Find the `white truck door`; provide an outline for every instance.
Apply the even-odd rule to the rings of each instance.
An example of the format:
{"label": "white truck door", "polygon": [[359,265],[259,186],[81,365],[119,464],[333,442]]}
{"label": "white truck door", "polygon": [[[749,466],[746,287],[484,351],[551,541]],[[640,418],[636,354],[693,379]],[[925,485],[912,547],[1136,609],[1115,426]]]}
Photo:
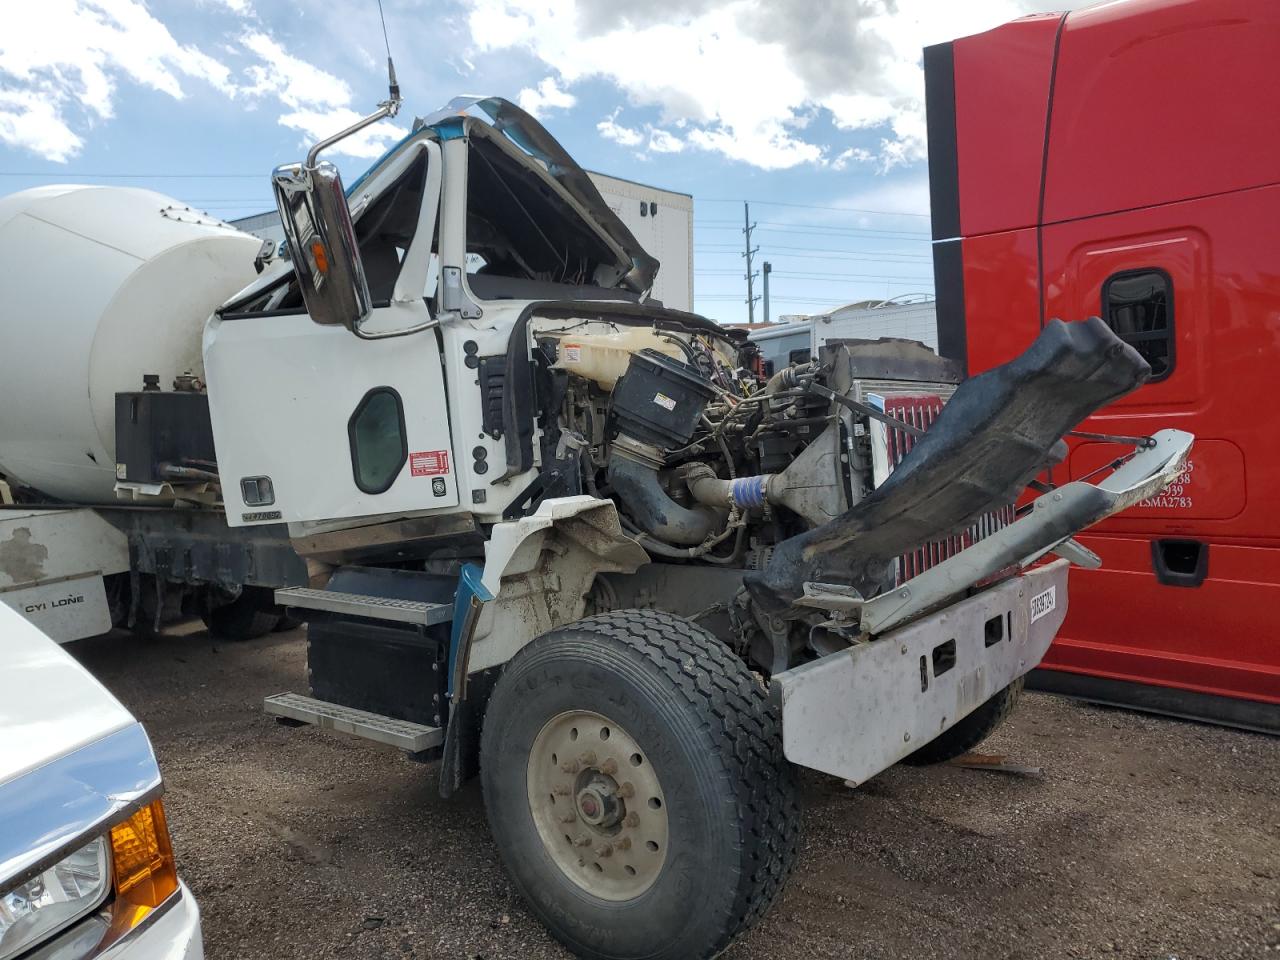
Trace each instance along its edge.
{"label": "white truck door", "polygon": [[[454,508],[459,502],[438,330],[430,328],[404,336],[365,341],[340,326],[317,326],[300,307],[227,313],[211,318],[204,337],[204,359],[219,472],[229,525],[333,520]],[[352,198],[352,205],[363,203],[356,229],[375,307],[366,329],[379,332],[418,326],[431,318],[425,292],[440,195],[441,168],[438,144],[427,140],[403,162],[404,171],[389,181],[385,170],[376,177],[384,185],[371,197]]]}

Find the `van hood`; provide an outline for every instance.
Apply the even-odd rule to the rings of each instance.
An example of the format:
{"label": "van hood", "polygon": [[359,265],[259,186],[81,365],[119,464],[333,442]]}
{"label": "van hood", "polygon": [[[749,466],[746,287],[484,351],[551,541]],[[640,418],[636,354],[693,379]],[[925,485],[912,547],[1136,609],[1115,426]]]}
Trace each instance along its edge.
{"label": "van hood", "polygon": [[0,741],[0,785],[135,723],[129,711],[68,653],[14,610],[0,601]]}
{"label": "van hood", "polygon": [[660,265],[659,261],[646,252],[629,229],[607,204],[586,172],[538,120],[515,104],[503,98],[488,96],[459,96],[428,116],[415,119],[414,132],[452,118],[480,111],[493,129],[527,154],[543,164],[549,176],[559,184],[589,219],[619,251],[623,260],[623,274],[619,284],[641,295],[651,289]]}

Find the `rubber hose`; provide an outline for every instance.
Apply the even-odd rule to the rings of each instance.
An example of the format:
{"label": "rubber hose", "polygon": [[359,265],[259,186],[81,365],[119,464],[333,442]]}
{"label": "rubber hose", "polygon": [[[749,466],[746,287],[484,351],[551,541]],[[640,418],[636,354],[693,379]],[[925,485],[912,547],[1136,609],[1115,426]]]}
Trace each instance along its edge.
{"label": "rubber hose", "polygon": [[641,529],[663,542],[689,546],[701,544],[717,528],[720,518],[715,510],[701,505],[691,509],[683,507],[670,498],[660,484],[656,469],[615,453],[609,460],[608,478],[616,496]]}

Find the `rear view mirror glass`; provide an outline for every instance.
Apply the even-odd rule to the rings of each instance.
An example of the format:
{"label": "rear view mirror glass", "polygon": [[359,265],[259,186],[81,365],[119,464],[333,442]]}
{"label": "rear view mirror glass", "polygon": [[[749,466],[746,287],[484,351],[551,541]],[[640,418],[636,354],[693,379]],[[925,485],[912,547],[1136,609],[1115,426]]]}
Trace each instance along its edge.
{"label": "rear view mirror glass", "polygon": [[311,169],[297,163],[278,167],[273,174],[273,186],[287,241],[288,251],[296,271],[304,304],[312,320],[321,325],[341,325],[353,331],[371,314],[371,298],[356,241],[353,223],[339,171],[332,163],[321,162]]}

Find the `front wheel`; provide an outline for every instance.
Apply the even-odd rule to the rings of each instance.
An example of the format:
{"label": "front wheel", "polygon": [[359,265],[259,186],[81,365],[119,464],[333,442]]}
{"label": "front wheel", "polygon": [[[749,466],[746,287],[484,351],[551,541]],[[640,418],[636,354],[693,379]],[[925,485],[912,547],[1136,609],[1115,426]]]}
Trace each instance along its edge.
{"label": "front wheel", "polygon": [[965,754],[985,740],[1006,720],[1019,700],[1024,684],[1024,679],[1020,677],[940,735],[905,758],[902,762],[909,765],[922,766],[945,762]]}
{"label": "front wheel", "polygon": [[280,608],[274,605],[273,593],[270,589],[246,586],[235,600],[218,606],[209,605],[201,612],[202,618],[211,635],[225,640],[242,641],[256,639],[268,634],[276,627],[282,616]]}
{"label": "front wheel", "polygon": [[481,774],[489,823],[514,884],[553,934],[582,958],[670,960],[715,957],[767,909],[789,874],[798,844],[799,820],[791,769],[782,756],[780,726],[763,689],[741,661],[709,633],[686,620],[656,611],[617,611],[582,620],[538,638],[510,661],[487,706],[481,748]]}

